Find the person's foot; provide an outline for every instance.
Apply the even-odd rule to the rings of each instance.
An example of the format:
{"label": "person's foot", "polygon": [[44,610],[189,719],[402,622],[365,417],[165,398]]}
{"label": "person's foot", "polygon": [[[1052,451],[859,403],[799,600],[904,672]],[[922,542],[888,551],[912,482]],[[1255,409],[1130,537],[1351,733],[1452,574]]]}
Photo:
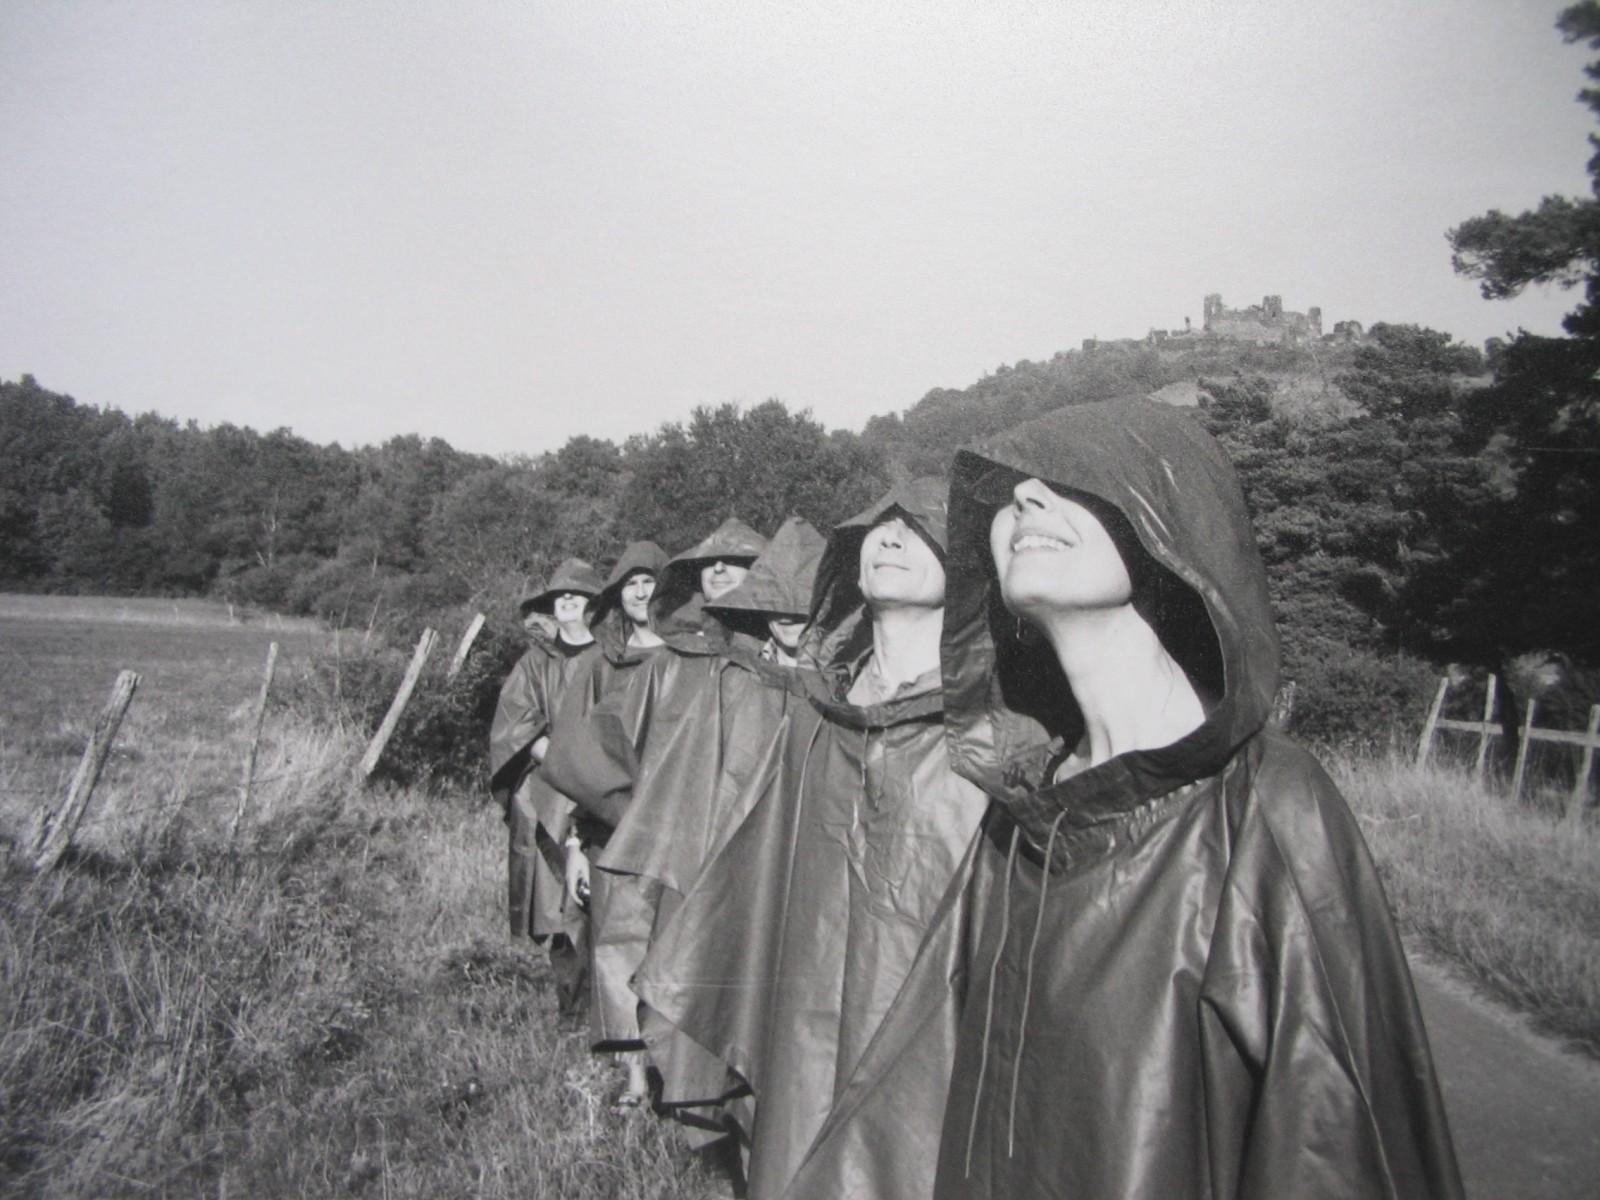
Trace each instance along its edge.
{"label": "person's foot", "polygon": [[627,1075],[625,1085],[614,1098],[611,1106],[614,1111],[625,1112],[638,1109],[646,1105],[650,1097],[648,1070],[644,1063],[628,1062],[626,1066]]}
{"label": "person's foot", "polygon": [[627,1113],[641,1108],[647,1097],[643,1094],[624,1089],[613,1098],[610,1106],[613,1111],[621,1113]]}

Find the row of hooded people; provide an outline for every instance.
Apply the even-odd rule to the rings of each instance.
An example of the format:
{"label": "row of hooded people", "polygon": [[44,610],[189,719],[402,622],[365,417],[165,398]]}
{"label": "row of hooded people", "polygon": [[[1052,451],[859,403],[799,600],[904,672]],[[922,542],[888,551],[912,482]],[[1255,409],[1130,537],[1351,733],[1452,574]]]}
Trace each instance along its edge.
{"label": "row of hooded people", "polygon": [[[1279,651],[1264,570],[1232,465],[1187,413],[1129,400],[1063,409],[955,456],[950,480],[903,485],[831,533],[820,556],[796,666],[786,667],[691,585],[746,530],[732,523],[664,567],[652,609],[661,647],[629,649],[600,591],[593,662],[557,704],[533,810],[553,838],[577,812],[580,848],[596,850],[592,942],[597,1047],[649,1047],[667,1107],[710,1131],[732,1126],[745,1144],[750,1197],[1450,1197],[1462,1192],[1429,1049],[1395,926],[1353,815],[1316,759],[1265,725],[1278,682]],[[768,552],[806,540],[792,523]]]}

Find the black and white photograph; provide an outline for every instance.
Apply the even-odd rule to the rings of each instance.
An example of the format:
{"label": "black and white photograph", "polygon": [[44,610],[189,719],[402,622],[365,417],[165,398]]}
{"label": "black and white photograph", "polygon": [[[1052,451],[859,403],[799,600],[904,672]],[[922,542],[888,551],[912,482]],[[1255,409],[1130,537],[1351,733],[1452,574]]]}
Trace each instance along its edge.
{"label": "black and white photograph", "polygon": [[1600,1182],[1600,0],[596,0],[2,0],[0,26],[0,1197],[203,1200],[1595,1200]]}

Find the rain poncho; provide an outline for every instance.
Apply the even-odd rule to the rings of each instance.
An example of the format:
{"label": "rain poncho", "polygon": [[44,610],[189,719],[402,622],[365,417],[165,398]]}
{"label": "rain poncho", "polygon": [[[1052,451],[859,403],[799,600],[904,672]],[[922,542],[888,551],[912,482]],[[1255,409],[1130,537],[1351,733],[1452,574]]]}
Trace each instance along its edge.
{"label": "rain poncho", "polygon": [[[599,861],[602,870],[637,876],[655,907],[650,938],[666,924],[702,868],[744,816],[750,778],[770,746],[790,702],[786,669],[752,652],[766,634],[765,614],[807,612],[824,540],[802,517],[788,520],[738,587],[703,608],[718,619],[705,625],[707,643],[720,649],[718,657],[695,656],[692,665],[675,663],[671,654],[661,657],[619,697],[619,722],[646,735],[631,748],[638,766],[628,808]],[[642,1031],[662,1080],[661,1103],[676,1106],[714,1102],[730,1091],[724,1063],[673,1033],[670,1026],[646,1021]],[[718,1118],[706,1115],[703,1123],[721,1128]],[[651,715],[644,721],[634,714],[647,710]]]}
{"label": "rain poncho", "polygon": [[[533,754],[533,745],[550,733],[552,717],[566,684],[574,675],[584,647],[534,633],[529,648],[503,683],[489,737],[491,789],[504,806],[509,829],[508,900],[511,936],[542,938],[559,933],[574,936],[577,919],[563,912],[563,882],[540,849],[540,842],[549,840],[548,829],[542,834],[535,807],[533,777],[539,765]],[[593,596],[602,584],[590,564],[571,558],[561,564],[543,592],[522,601],[522,609],[548,611],[549,601],[560,592],[573,591]]]}
{"label": "rain poncho", "polygon": [[879,704],[857,707],[844,697],[871,648],[871,623],[856,583],[860,545],[869,528],[898,513],[942,550],[945,500],[942,481],[921,481],[893,493],[835,531],[819,572],[813,625],[805,648],[822,670],[796,674],[809,702],[795,707],[752,779],[748,816],[695,883],[640,970],[636,985],[650,1007],[729,1065],[754,1091],[748,1194],[755,1200],[786,1196],[925,1196],[929,1193],[953,1045],[953,1026],[891,1065],[907,1081],[900,1120],[923,1131],[921,1138],[859,1138],[860,1126],[837,1120],[822,1172],[796,1176],[840,1096],[848,1092],[915,958],[938,904],[973,845],[986,798],[947,767],[938,679],[932,672]]}
{"label": "rain poncho", "polygon": [[[754,655],[754,642],[741,647],[718,625],[704,616],[699,587],[700,567],[720,559],[748,565],[766,546],[766,538],[731,518],[695,547],[673,558],[661,572],[651,606],[655,627],[666,643],[652,658],[650,666],[590,712],[579,735],[552,752],[546,775],[581,811],[590,844],[606,848],[631,802],[645,744],[657,736],[688,741],[689,752],[678,757],[698,770],[715,763],[716,729],[694,719],[700,698],[721,673],[722,654]],[[601,1049],[635,1049],[642,1045],[638,1022],[638,1001],[629,984],[654,927],[660,883],[608,865],[608,848],[600,853],[590,879],[594,993],[590,1014],[594,1046]],[[696,783],[679,780],[685,795],[694,792]]]}
{"label": "rain poncho", "polygon": [[[975,894],[989,893],[967,976],[921,978],[931,1005],[941,982],[966,1001],[939,1166],[937,1197],[1094,1199],[1456,1197],[1462,1193],[1425,1036],[1399,939],[1355,819],[1316,760],[1263,725],[1277,684],[1278,654],[1265,578],[1238,484],[1222,450],[1184,413],[1146,401],[1062,409],[957,457],[952,480],[944,669],[947,734],[955,767],[997,800],[975,871]],[[1124,551],[1138,608],[1208,703],[1204,724],[1172,745],[1125,754],[1053,783],[1052,768],[1080,737],[1082,722],[1047,644],[1027,644],[995,593],[988,538],[991,518],[1017,481],[1037,477],[1063,494],[1096,498],[1119,513],[1147,556]]]}
{"label": "rain poncho", "polygon": [[[590,608],[591,629],[596,643],[580,657],[552,721],[550,742],[543,769],[530,779],[529,802],[542,826],[558,841],[571,829],[574,821],[574,803],[558,788],[563,760],[583,750],[588,718],[595,706],[657,650],[628,645],[631,626],[620,606],[620,592],[628,577],[644,570],[656,576],[666,563],[667,554],[652,542],[640,541],[627,546]],[[564,900],[564,860],[551,866]],[[581,911],[568,914],[569,923],[587,928],[588,920]],[[552,846],[552,857],[560,849]]]}

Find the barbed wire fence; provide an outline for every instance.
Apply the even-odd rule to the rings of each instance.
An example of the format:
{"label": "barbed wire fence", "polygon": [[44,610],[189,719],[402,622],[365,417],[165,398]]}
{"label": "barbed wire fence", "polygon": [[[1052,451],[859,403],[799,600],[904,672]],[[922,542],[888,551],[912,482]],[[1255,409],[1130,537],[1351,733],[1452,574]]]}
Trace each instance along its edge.
{"label": "barbed wire fence", "polygon": [[[120,671],[107,704],[97,717],[64,800],[53,811],[48,800],[59,791],[54,788],[4,786],[5,793],[16,797],[39,797],[32,826],[23,839],[36,872],[49,872],[62,862],[79,830],[103,828],[139,818],[167,814],[174,817],[189,806],[236,794],[238,800],[226,832],[226,846],[233,848],[255,787],[303,782],[338,774],[347,774],[355,785],[367,783],[397,726],[439,635],[431,628],[423,631],[408,669],[383,720],[357,763],[343,757],[302,769],[257,775],[256,765],[279,649],[277,641],[270,643],[263,681],[251,718],[251,733],[239,784],[218,784],[198,790],[177,788],[157,800],[135,805],[114,805],[90,814],[88,807],[113,751],[117,734],[141,679],[134,671]],[[483,614],[475,614],[460,642],[447,673],[453,678],[463,664],[484,622]]]}

